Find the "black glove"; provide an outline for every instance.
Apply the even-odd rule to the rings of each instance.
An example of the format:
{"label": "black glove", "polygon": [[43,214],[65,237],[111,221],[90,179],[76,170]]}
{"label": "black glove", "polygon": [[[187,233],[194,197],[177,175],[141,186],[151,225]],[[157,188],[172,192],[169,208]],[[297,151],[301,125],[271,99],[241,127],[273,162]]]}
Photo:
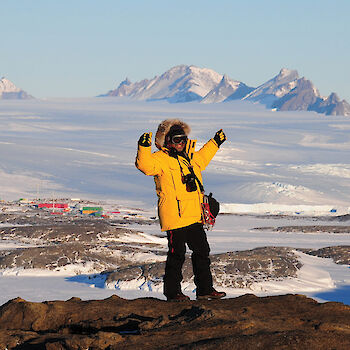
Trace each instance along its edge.
{"label": "black glove", "polygon": [[217,131],[214,137],[215,142],[217,143],[218,147],[220,147],[222,143],[226,140],[226,136],[222,129],[218,130],[220,131]]}
{"label": "black glove", "polygon": [[150,132],[144,132],[139,139],[139,145],[145,147],[150,147],[152,144],[152,133]]}
{"label": "black glove", "polygon": [[150,147],[152,143],[152,139],[151,141],[152,136],[152,132],[148,133],[146,133],[142,134],[138,142],[139,145],[145,147]]}

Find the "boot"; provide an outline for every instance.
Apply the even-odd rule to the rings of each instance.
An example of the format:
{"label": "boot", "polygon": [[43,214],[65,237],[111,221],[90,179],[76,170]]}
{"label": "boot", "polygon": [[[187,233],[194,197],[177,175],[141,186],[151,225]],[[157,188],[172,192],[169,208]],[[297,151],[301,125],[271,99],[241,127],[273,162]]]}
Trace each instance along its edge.
{"label": "boot", "polygon": [[167,301],[172,302],[179,302],[186,301],[190,300],[190,298],[182,293],[181,291],[180,293],[179,293],[172,297],[167,297]]}
{"label": "boot", "polygon": [[204,295],[197,295],[197,300],[207,300],[220,299],[226,296],[226,293],[224,292],[219,292],[214,289],[213,289],[211,293]]}

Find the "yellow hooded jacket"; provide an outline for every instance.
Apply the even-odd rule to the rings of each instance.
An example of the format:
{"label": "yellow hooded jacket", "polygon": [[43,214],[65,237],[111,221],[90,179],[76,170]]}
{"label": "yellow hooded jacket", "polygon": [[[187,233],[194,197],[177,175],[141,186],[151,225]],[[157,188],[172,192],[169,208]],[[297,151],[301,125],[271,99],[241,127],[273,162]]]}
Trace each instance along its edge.
{"label": "yellow hooded jacket", "polygon": [[[136,167],[146,175],[154,176],[155,185],[158,198],[158,213],[162,232],[187,226],[201,221],[201,204],[203,201],[203,195],[200,190],[197,181],[197,191],[192,192],[188,192],[182,180],[184,175],[189,174],[188,161],[179,155],[177,159],[169,155],[167,148],[161,148],[158,152],[151,153],[151,147],[144,147],[139,145],[136,160]],[[194,152],[195,140],[189,140],[190,156],[194,172],[203,185],[201,173],[207,166],[218,150],[218,146],[214,140],[210,139],[199,151]]]}

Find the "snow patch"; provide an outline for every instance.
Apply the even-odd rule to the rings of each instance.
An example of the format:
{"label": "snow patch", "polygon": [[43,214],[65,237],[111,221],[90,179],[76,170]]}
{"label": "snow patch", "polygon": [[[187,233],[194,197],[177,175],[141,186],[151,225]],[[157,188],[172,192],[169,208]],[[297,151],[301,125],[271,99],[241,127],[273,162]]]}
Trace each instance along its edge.
{"label": "snow patch", "polygon": [[250,183],[240,186],[235,189],[235,195],[241,197],[243,202],[245,201],[250,202],[253,198],[255,202],[272,203],[283,205],[297,205],[303,204],[313,206],[321,204],[321,203],[325,204],[334,203],[330,205],[333,206],[339,204],[339,200],[330,197],[319,191],[316,191],[301,185],[295,185],[278,182],[258,182],[254,183]]}
{"label": "snow patch", "polygon": [[87,274],[92,273],[101,272],[101,268],[99,271],[96,267],[96,262],[86,262],[79,264],[71,264],[55,268],[54,270],[42,269],[33,269],[15,268],[11,268],[0,270],[0,276],[71,276],[83,274]]}
{"label": "snow patch", "polygon": [[331,216],[342,215],[350,213],[350,207],[335,207],[331,205],[288,205],[269,203],[256,203],[252,204],[232,203],[220,203],[220,214],[244,214],[277,215],[320,216],[326,215]]}
{"label": "snow patch", "polygon": [[289,169],[298,171],[304,173],[312,174],[313,175],[317,174],[321,175],[339,177],[347,179],[350,179],[350,164],[341,164],[343,163],[335,164],[323,164],[317,163],[319,164],[305,165],[295,165],[289,166]]}
{"label": "snow patch", "polygon": [[300,260],[303,265],[297,274],[297,278],[288,278],[281,281],[266,281],[258,283],[254,283],[250,288],[255,292],[260,292],[277,294],[284,293],[307,293],[320,291],[322,290],[335,288],[336,285],[328,271],[322,268],[324,264],[334,264],[331,259],[319,258],[302,253],[298,251],[294,251],[295,254],[299,256]]}

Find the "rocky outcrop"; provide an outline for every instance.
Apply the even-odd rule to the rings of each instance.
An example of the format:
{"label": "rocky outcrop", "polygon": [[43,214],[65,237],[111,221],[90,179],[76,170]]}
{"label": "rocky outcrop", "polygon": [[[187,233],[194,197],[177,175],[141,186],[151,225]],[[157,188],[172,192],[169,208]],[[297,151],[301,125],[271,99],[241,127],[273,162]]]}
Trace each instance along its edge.
{"label": "rocky outcrop", "polygon": [[[317,233],[322,232],[336,234],[341,233],[339,234],[349,233],[350,235],[350,226],[332,225],[302,225],[298,226],[285,226],[273,228],[273,231],[280,232],[294,232],[313,233]],[[259,228],[262,229],[264,228]]]}
{"label": "rocky outcrop", "polygon": [[[0,269],[40,269],[73,273],[103,273],[101,277],[109,288],[123,289],[132,287],[161,292],[167,248],[166,237],[149,236],[105,220],[75,218],[72,222],[70,218],[61,217],[59,220],[51,216],[37,216],[34,211],[32,215],[0,214],[1,222],[11,223],[17,221],[26,226],[3,227],[0,231],[0,239],[19,242],[24,245],[30,243],[30,247],[0,251]],[[254,290],[256,283],[268,281],[280,281],[287,278],[295,278],[302,265],[293,248],[279,247],[263,247],[250,250],[230,252],[210,255],[214,285],[224,288],[249,288]],[[350,227],[343,225],[315,225],[306,226],[259,227],[255,229],[279,232],[328,232],[333,234],[350,232]],[[350,264],[350,250],[348,246],[322,248],[324,250],[298,249],[305,253],[334,259],[337,264]],[[192,264],[188,255],[183,268],[184,287],[191,291],[194,289]]]}
{"label": "rocky outcrop", "polygon": [[331,258],[337,264],[346,265],[350,265],[350,246],[333,246],[331,247],[326,247],[318,249],[304,249],[300,250],[307,254],[324,258]]}
{"label": "rocky outcrop", "polygon": [[[74,273],[95,273],[128,266],[136,261],[144,262],[165,260],[165,248],[157,243],[147,242],[138,243],[139,239],[146,239],[139,232],[122,227],[118,227],[105,221],[76,219],[75,221],[56,222],[54,218],[44,219],[37,217],[30,217],[26,219],[33,224],[36,220],[38,225],[26,226],[4,227],[0,230],[0,238],[3,242],[10,241],[15,241],[30,247],[11,250],[0,250],[0,269],[43,269],[55,271],[70,271]],[[27,222],[22,218],[22,223]]]}
{"label": "rocky outcrop", "polygon": [[[227,253],[211,255],[211,268],[214,285],[226,288],[251,288],[253,284],[265,281],[280,281],[286,278],[296,277],[298,271],[302,265],[295,254],[293,253],[292,248],[278,247],[263,247],[245,251],[227,252]],[[122,289],[128,285],[132,280],[134,285],[141,289],[158,290],[162,290],[162,284],[165,266],[165,262],[156,262],[158,263],[133,265],[125,268],[118,269],[108,274],[106,281],[106,285],[110,288]],[[194,290],[195,286],[193,282],[193,273],[191,260],[188,256],[183,267],[183,285],[184,289]]]}
{"label": "rocky outcrop", "polygon": [[104,300],[83,301],[77,298],[73,298],[67,301],[51,301],[40,303],[28,302],[19,298],[12,300],[0,307],[0,349],[48,349],[52,350],[71,349],[144,349],[230,349],[306,349],[313,350],[350,349],[350,307],[336,302],[320,304],[313,300],[300,295],[290,295],[259,298],[253,295],[245,295],[237,298],[214,301],[188,301],[180,303],[171,303],[152,298],[143,298],[132,300],[127,300],[114,296]]}

